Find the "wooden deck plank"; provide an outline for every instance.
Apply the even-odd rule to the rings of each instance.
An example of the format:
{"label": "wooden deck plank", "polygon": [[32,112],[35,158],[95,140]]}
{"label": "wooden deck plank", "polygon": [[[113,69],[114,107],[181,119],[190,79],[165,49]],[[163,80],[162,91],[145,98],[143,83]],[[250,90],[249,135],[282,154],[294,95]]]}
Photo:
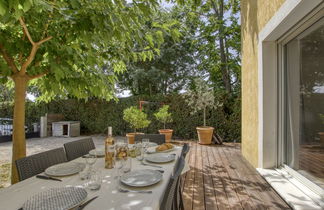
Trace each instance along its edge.
{"label": "wooden deck plank", "polygon": [[210,166],[211,164],[209,158],[207,149],[208,149],[207,145],[206,147],[202,147],[202,157],[203,161],[202,162],[203,166],[203,170],[204,188],[205,208],[207,210],[214,210],[219,209],[217,206],[216,196],[215,193],[212,176],[212,170]]}
{"label": "wooden deck plank", "polygon": [[250,197],[257,209],[285,209],[289,208],[283,200],[279,197],[280,201],[278,202],[277,198],[278,198],[275,192],[271,187],[258,173],[254,173],[255,169],[249,166],[252,166],[243,158],[239,152],[233,154],[233,150],[225,146],[224,150],[231,150],[231,157],[235,158],[238,162],[232,162],[234,163],[233,167],[237,169],[242,168],[242,167],[252,171],[250,172],[247,171],[245,175],[243,176],[239,174],[241,181],[244,185],[244,186]]}
{"label": "wooden deck plank", "polygon": [[239,200],[237,193],[236,195],[235,187],[231,181],[230,175],[228,173],[227,169],[225,165],[224,156],[220,154],[221,147],[217,148],[219,149],[214,149],[212,150],[216,159],[221,165],[223,170],[222,171],[220,174],[221,178],[225,191],[226,195],[227,193],[227,198],[229,203],[229,207],[232,209],[243,209],[240,202],[240,198]]}
{"label": "wooden deck plank", "polygon": [[212,151],[213,149],[213,147],[209,146],[207,147],[207,151],[210,167],[209,166],[212,179],[214,190],[216,198],[217,205],[218,209],[222,210],[225,209],[229,209],[229,205],[227,197],[223,183],[219,175],[220,175],[221,171],[223,170],[221,165],[220,162],[217,162]]}
{"label": "wooden deck plank", "polygon": [[185,210],[189,210],[204,209],[208,210],[217,209],[223,210],[224,209],[291,209],[271,187],[244,158],[241,154],[239,144],[225,144],[221,146],[209,145],[200,145],[194,142],[190,143],[191,148],[189,154],[189,163],[191,170],[186,173],[183,177],[183,197]]}
{"label": "wooden deck plank", "polygon": [[193,205],[193,210],[203,210],[205,209],[204,192],[204,183],[202,169],[202,147],[199,145],[197,145],[196,154],[195,169],[194,167],[195,175],[194,186]]}
{"label": "wooden deck plank", "polygon": [[187,210],[192,210],[192,208],[193,202],[192,204],[193,192],[194,176],[195,174],[193,169],[195,165],[196,150],[197,146],[195,143],[191,143],[190,152],[187,154],[190,155],[190,161],[189,163],[191,170],[187,172],[184,182],[183,197],[184,208]]}
{"label": "wooden deck plank", "polygon": [[219,150],[222,156],[224,156],[223,161],[225,167],[229,175],[230,179],[230,180],[239,199],[242,207],[245,209],[253,209],[253,205],[252,201],[243,184],[240,177],[236,171],[237,165],[238,164],[234,164],[240,160],[238,160],[232,157],[234,150],[234,149],[227,150],[229,149],[223,147]]}

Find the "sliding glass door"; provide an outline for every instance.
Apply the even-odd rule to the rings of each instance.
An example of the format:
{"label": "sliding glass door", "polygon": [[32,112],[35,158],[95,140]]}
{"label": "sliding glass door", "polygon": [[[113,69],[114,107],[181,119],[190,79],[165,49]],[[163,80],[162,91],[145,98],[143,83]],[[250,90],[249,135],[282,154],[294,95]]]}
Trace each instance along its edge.
{"label": "sliding glass door", "polygon": [[281,103],[283,120],[284,132],[282,148],[282,158],[283,164],[289,167],[324,190],[324,19],[320,19],[316,23],[300,32],[283,45],[283,71],[282,76],[283,86],[282,88],[284,96]]}

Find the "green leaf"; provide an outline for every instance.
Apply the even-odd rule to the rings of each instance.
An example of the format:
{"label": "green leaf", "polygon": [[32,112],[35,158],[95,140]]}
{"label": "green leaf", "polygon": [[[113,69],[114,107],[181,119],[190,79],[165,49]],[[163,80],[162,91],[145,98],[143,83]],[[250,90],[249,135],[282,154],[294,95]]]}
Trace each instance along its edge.
{"label": "green leaf", "polygon": [[0,15],[5,15],[8,9],[6,4],[5,4],[4,0],[0,0]]}
{"label": "green leaf", "polygon": [[33,2],[31,1],[33,0],[25,0],[24,4],[23,5],[23,11],[26,12],[31,8]]}

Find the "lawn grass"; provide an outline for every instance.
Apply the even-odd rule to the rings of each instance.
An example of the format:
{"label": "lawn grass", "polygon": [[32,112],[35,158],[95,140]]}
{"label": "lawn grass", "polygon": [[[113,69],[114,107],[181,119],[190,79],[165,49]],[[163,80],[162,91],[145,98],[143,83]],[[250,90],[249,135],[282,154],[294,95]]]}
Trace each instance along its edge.
{"label": "lawn grass", "polygon": [[10,172],[11,164],[9,163],[2,163],[4,164],[0,164],[0,188],[8,187],[10,184]]}

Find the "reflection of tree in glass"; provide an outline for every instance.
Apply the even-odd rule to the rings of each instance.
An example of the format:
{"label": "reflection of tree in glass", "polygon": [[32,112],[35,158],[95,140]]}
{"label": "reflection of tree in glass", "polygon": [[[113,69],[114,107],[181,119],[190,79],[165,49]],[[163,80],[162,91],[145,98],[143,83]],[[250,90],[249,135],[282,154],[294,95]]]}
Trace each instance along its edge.
{"label": "reflection of tree in glass", "polygon": [[307,95],[313,93],[318,93],[322,91],[324,84],[324,26],[323,26],[312,32],[300,40],[301,56],[301,92]]}

